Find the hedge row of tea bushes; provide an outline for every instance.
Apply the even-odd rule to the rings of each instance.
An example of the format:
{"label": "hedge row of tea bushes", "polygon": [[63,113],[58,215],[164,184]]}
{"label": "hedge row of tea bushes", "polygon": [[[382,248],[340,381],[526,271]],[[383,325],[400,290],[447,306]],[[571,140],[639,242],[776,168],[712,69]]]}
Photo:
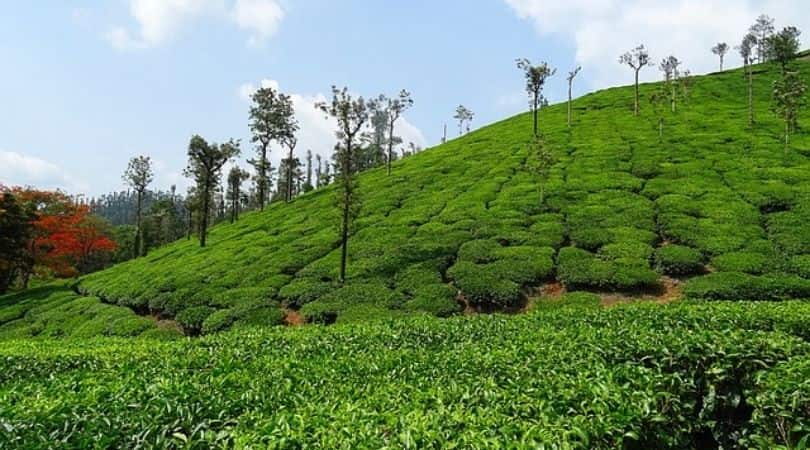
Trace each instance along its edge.
{"label": "hedge row of tea bushes", "polygon": [[426,317],[329,327],[281,328],[244,328],[195,340],[161,341],[142,339],[0,341],[0,448],[123,448],[144,447],[177,448],[589,448],[779,448],[793,448],[810,434],[810,347],[806,323],[810,322],[810,303],[789,302],[773,305],[744,302],[661,306],[633,305],[600,310],[595,295],[576,293],[522,316],[483,315],[439,320]]}
{"label": "hedge row of tea bushes", "polygon": [[85,297],[77,294],[64,284],[54,284],[34,288],[27,291],[0,297],[0,339],[13,339],[33,337],[71,337],[78,338],[100,336],[134,337],[139,336],[164,337],[173,337],[180,334],[178,330],[164,327],[158,327],[155,321],[138,316],[129,308],[105,304],[95,297]]}
{"label": "hedge row of tea bushes", "polygon": [[[521,303],[523,289],[556,277],[571,289],[639,291],[657,287],[661,276],[694,277],[685,292],[691,297],[705,299],[783,299],[808,297],[807,281],[810,277],[810,171],[808,135],[798,132],[786,157],[782,151],[779,120],[767,109],[774,68],[762,67],[755,85],[757,125],[746,130],[746,83],[739,69],[697,78],[677,113],[666,113],[664,138],[658,141],[658,118],[646,101],[656,85],[642,85],[642,115],[632,117],[632,88],[615,88],[588,95],[574,101],[574,128],[566,128],[565,105],[545,107],[540,115],[543,140],[556,159],[543,190],[543,203],[527,147],[532,118],[527,113],[483,128],[395,164],[391,177],[377,169],[359,175],[363,205],[349,244],[349,278],[345,287],[336,285],[339,256],[333,189],[327,187],[302,196],[290,204],[273,204],[263,213],[248,213],[236,224],[215,227],[205,250],[192,241],[177,242],[142,258],[84,278],[80,288],[89,295],[142,312],[183,319],[202,331],[225,329],[243,319],[247,310],[265,323],[278,323],[278,307],[298,309],[311,321],[326,322],[418,314],[450,315],[458,311],[456,294],[478,309],[500,309]],[[802,73],[808,73],[808,63],[800,62]]]}

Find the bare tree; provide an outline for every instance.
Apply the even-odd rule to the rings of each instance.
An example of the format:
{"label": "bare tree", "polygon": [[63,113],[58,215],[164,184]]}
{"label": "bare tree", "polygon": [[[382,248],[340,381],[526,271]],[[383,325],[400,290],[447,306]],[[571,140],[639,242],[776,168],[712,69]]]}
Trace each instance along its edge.
{"label": "bare tree", "polygon": [[729,51],[729,47],[727,43],[723,42],[719,42],[711,49],[712,53],[719,56],[720,64],[720,71],[723,71],[724,60],[725,54]]}
{"label": "bare tree", "polygon": [[635,48],[621,55],[619,59],[619,63],[629,66],[634,70],[635,80],[635,92],[634,113],[637,117],[639,113],[639,72],[644,68],[652,65],[649,53],[644,45],[640,45]]}
{"label": "bare tree", "polygon": [[572,122],[572,85],[574,79],[581,70],[581,66],[577,66],[573,71],[569,72],[567,77],[568,85],[568,97],[567,120],[567,124],[570,129]]}
{"label": "bare tree", "polygon": [[542,93],[546,80],[556,73],[556,69],[550,67],[545,61],[537,65],[533,65],[527,58],[516,59],[517,67],[524,72],[525,82],[525,90],[529,95],[530,99],[529,103],[531,111],[533,114],[533,135],[538,136],[538,111],[542,103]]}
{"label": "bare tree", "polygon": [[148,186],[154,178],[150,156],[139,156],[131,158],[125,171],[122,177],[123,181],[135,191],[136,195],[136,234],[133,246],[133,255],[140,257],[143,253],[142,205],[144,194]]}
{"label": "bare tree", "polygon": [[680,76],[678,67],[682,64],[676,57],[672,55],[664,59],[663,59],[658,68],[664,73],[664,79],[665,83],[670,89],[670,97],[671,109],[673,113],[676,111],[677,87],[677,83]]}
{"label": "bare tree", "polygon": [[340,189],[338,189],[338,202],[341,212],[341,222],[340,231],[341,245],[340,282],[345,284],[348,249],[349,228],[359,209],[359,201],[357,197],[357,182],[356,177],[354,147],[358,135],[369,117],[369,109],[367,103],[362,97],[354,98],[349,93],[347,88],[339,89],[335,86],[331,86],[333,97],[331,103],[321,102],[315,105],[329,116],[335,118],[338,124],[336,135],[341,143],[337,147],[336,157],[339,164]]}

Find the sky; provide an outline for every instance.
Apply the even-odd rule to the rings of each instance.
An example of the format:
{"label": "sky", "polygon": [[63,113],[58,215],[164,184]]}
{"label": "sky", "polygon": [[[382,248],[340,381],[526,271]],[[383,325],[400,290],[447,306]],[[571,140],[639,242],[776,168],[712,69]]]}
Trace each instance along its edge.
{"label": "sky", "polygon": [[[248,126],[249,96],[258,86],[272,86],[292,96],[300,126],[298,155],[309,149],[326,157],[334,146],[334,124],[312,106],[327,97],[333,84],[367,97],[410,90],[415,103],[398,124],[397,135],[426,148],[439,143],[446,122],[449,138],[457,134],[452,115],[461,103],[475,112],[473,128],[494,122],[528,109],[522,76],[515,66],[516,57],[548,62],[559,71],[548,83],[545,94],[551,102],[563,101],[567,93],[566,74],[579,64],[583,67],[574,84],[574,95],[632,82],[632,71],[616,62],[620,54],[643,42],[657,61],[673,53],[695,74],[717,71],[719,62],[709,49],[721,40],[735,46],[759,13],[775,17],[777,27],[792,25],[810,31],[810,3],[803,0],[339,0],[42,0],[4,3],[0,29],[0,184],[34,186],[93,196],[126,189],[120,177],[132,155],[149,155],[155,164],[155,189],[167,189],[174,184],[182,193],[190,182],[182,175],[189,138],[195,133],[217,143],[231,138],[242,139],[242,156],[237,165],[253,155]],[[739,66],[741,60],[733,49],[726,58],[726,67]],[[661,75],[656,68],[644,70],[642,80],[657,80]],[[271,153],[274,164],[283,156],[277,147]]]}

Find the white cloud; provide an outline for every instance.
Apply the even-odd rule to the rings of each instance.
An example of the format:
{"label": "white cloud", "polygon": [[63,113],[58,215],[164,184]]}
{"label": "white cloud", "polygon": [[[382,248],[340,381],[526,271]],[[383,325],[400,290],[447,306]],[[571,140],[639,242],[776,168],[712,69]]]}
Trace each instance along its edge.
{"label": "white cloud", "polygon": [[277,31],[279,24],[284,16],[284,11],[280,5],[276,0],[237,0],[231,14],[232,20],[241,28],[250,31],[252,34],[249,40],[250,45],[258,45]]}
{"label": "white cloud", "polygon": [[60,189],[73,193],[87,190],[86,183],[78,181],[57,165],[42,159],[14,152],[0,150],[0,183],[5,185],[30,186],[47,189]]}
{"label": "white cloud", "polygon": [[170,40],[188,24],[203,17],[209,17],[232,20],[239,28],[251,33],[250,44],[258,44],[275,33],[285,13],[278,0],[129,0],[130,13],[137,24],[136,33],[122,26],[113,27],[104,35],[108,42],[119,50],[143,49],[158,46]]}
{"label": "white cloud", "polygon": [[[295,151],[299,157],[303,157],[307,149],[312,150],[313,154],[318,154],[327,160],[331,157],[336,140],[335,133],[338,124],[333,118],[327,118],[325,114],[314,105],[319,102],[326,101],[327,97],[323,94],[303,94],[291,93],[290,95],[300,128],[298,135],[298,144]],[[427,145],[422,131],[402,117],[397,122],[395,128],[395,134],[401,137],[404,143],[412,142],[423,147]],[[250,102],[250,97],[257,88],[255,83],[246,83],[238,88],[238,95],[245,103]],[[277,167],[284,151],[276,146],[271,153],[273,164]],[[275,80],[265,79],[257,84],[263,87],[270,87],[279,90],[279,83]]]}
{"label": "white cloud", "polygon": [[[778,26],[795,25],[802,29],[810,28],[810,5],[805,2],[782,0],[753,1],[749,0],[570,0],[563,2],[540,0],[504,0],[519,17],[531,21],[540,34],[557,34],[571,38],[576,46],[576,62],[581,63],[591,85],[598,88],[630,82],[630,71],[617,63],[618,55],[644,42],[656,62],[673,53],[684,62],[684,66],[697,74],[718,70],[719,61],[709,50],[715,43],[723,41],[734,47],[759,14],[764,13],[776,18]],[[650,68],[642,72],[646,81],[661,78],[657,69]],[[726,67],[739,63],[739,58],[733,50],[727,57]]]}

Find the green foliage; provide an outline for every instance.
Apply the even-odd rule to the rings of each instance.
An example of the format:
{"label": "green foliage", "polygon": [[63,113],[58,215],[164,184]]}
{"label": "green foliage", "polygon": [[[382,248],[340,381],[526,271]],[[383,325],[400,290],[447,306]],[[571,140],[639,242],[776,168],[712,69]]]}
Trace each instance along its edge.
{"label": "green foliage", "polygon": [[702,254],[698,251],[689,247],[678,245],[667,245],[657,249],[655,253],[655,266],[657,270],[663,273],[676,276],[689,275],[699,273],[704,270]]}
{"label": "green foliage", "polygon": [[193,307],[187,308],[178,313],[176,317],[177,322],[183,327],[187,334],[197,335],[202,329],[204,323],[208,317],[212,315],[215,311],[213,308],[206,306],[195,306]]}
{"label": "green foliage", "polygon": [[715,300],[749,299],[754,300],[782,300],[796,298],[810,299],[810,280],[795,276],[783,275],[776,275],[756,276],[738,272],[719,272],[692,279],[685,285],[684,294],[689,298]]}

